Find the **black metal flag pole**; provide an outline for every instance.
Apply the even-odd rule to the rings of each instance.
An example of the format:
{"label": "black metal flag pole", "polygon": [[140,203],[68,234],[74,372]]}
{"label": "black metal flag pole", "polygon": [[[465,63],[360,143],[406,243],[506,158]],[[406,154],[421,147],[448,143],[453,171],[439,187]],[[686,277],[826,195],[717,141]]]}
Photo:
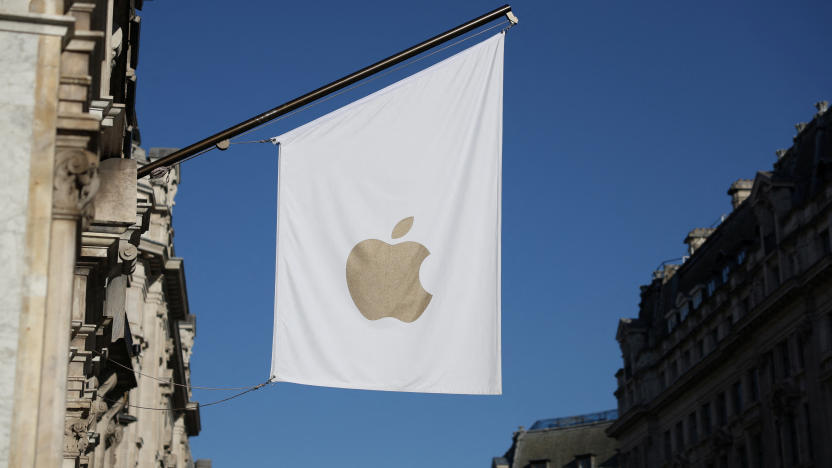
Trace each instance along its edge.
{"label": "black metal flag pole", "polygon": [[172,153],[164,157],[138,168],[138,179],[148,175],[156,169],[172,166],[203,151],[301,107],[408,59],[490,22],[506,14],[512,23],[518,22],[516,18],[511,12],[511,6],[507,4],[391,56],[348,75],[227,129]]}

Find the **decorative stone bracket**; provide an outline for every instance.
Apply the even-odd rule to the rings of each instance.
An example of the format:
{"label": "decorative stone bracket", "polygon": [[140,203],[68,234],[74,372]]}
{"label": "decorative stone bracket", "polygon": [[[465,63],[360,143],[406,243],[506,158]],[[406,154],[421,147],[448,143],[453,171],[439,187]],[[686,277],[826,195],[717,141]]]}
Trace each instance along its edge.
{"label": "decorative stone bracket", "polygon": [[97,191],[100,183],[98,176],[98,156],[94,153],[80,148],[60,149],[56,155],[56,166],[53,187],[54,198],[53,205],[53,215],[57,217],[66,217],[74,219],[82,218],[90,219],[89,204]]}

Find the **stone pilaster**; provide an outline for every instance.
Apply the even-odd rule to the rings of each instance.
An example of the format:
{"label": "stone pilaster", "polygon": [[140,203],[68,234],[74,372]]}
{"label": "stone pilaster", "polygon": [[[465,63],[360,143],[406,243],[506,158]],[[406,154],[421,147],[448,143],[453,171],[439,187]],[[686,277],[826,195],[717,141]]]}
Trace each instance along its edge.
{"label": "stone pilaster", "polygon": [[40,394],[36,444],[38,448],[35,460],[36,466],[56,466],[61,465],[66,445],[65,426],[69,345],[76,261],[80,242],[80,229],[88,223],[92,216],[90,203],[99,188],[97,138],[100,120],[87,112],[92,80],[91,60],[104,34],[89,32],[90,22],[89,17],[95,5],[73,2],[68,5],[68,12],[76,21],[76,26],[61,53],[60,77],[58,91],[54,173],[53,177],[52,222],[50,237],[48,281],[41,376],[43,384]]}
{"label": "stone pilaster", "polygon": [[0,280],[0,293],[4,298],[0,319],[0,392],[11,397],[0,403],[0,466],[31,467],[35,464],[37,422],[39,411],[39,394],[42,387],[40,367],[42,362],[51,228],[52,192],[60,55],[64,37],[72,31],[74,21],[56,11],[57,2],[45,2],[35,5],[26,0],[4,2],[0,8],[0,112],[0,130],[3,134],[6,151],[0,165],[0,193],[4,201],[0,210],[4,226],[0,233],[0,258],[9,277]]}

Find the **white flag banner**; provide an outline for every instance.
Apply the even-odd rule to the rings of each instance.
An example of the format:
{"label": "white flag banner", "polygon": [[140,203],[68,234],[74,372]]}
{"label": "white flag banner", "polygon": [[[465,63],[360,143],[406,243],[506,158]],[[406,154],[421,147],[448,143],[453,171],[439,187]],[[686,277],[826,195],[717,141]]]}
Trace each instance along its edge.
{"label": "white flag banner", "polygon": [[434,393],[501,394],[501,345],[500,274],[503,50],[504,34],[500,33],[420,72],[279,137],[278,212],[274,337],[271,374],[272,380],[333,387]]}

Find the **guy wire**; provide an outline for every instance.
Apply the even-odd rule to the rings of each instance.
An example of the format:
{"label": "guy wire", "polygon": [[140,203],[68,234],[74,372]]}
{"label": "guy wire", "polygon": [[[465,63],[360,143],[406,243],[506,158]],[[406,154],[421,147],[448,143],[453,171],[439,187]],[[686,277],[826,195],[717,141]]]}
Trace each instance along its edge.
{"label": "guy wire", "polygon": [[[105,358],[107,361],[117,366],[130,371],[141,376],[145,377],[174,386],[184,387],[192,389],[225,391],[232,390],[252,390],[258,388],[264,384],[253,385],[255,386],[233,387],[217,387],[197,386],[181,384],[168,380],[145,374],[122,364],[109,358]],[[104,357],[100,352],[92,351],[93,353],[103,357]]]}
{"label": "guy wire", "polygon": [[[272,385],[276,383],[269,380],[260,384],[259,384],[239,393],[230,396],[223,399],[203,404],[197,404],[198,408],[206,407],[219,404],[236,398],[248,393],[259,389],[271,384]],[[125,403],[124,407],[130,408],[159,411],[186,411],[193,408],[163,408],[149,407]],[[102,399],[111,403],[118,403],[120,400],[114,400],[101,396]]]}

